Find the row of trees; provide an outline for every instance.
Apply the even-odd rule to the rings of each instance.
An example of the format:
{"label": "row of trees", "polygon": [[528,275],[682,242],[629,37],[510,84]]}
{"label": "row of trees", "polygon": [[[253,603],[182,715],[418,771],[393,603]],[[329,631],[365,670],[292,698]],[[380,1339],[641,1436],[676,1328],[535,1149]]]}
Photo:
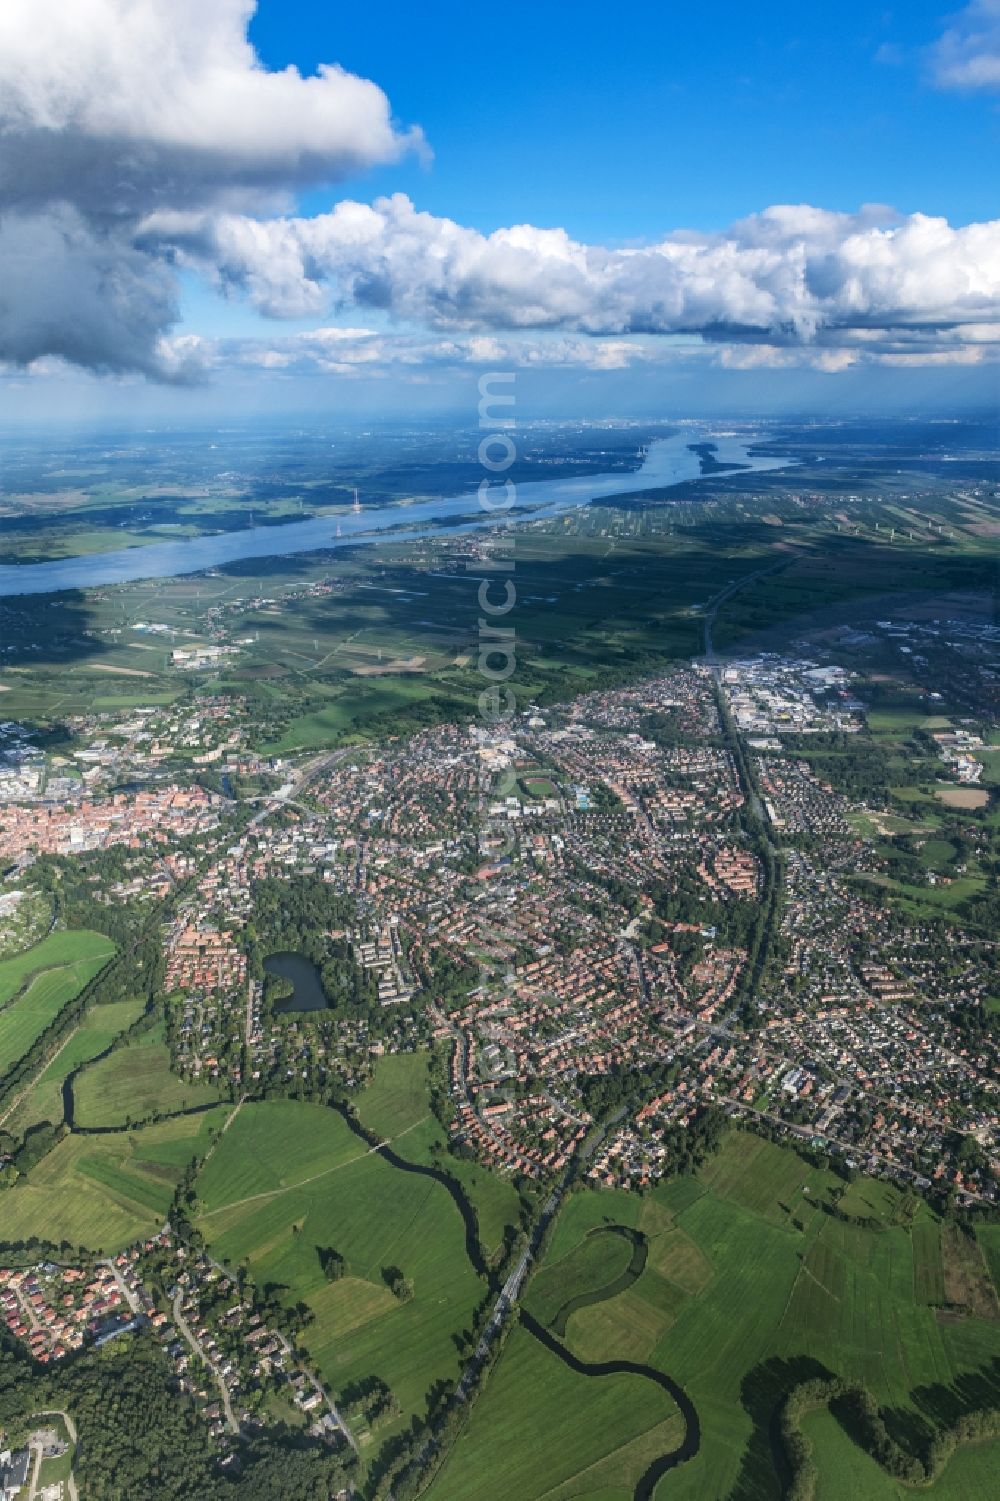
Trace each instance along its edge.
{"label": "row of trees", "polygon": [[819,1477],[810,1442],[801,1429],[802,1419],[810,1409],[828,1404],[853,1438],[889,1475],[910,1485],[928,1486],[938,1479],[958,1446],[965,1442],[1000,1437],[1000,1408],[979,1409],[962,1415],[951,1427],[937,1431],[922,1456],[914,1454],[903,1448],[890,1432],[875,1397],[868,1388],[836,1378],[819,1377],[799,1384],[786,1398],[779,1417],[779,1430],[792,1476],[784,1501],[814,1501]]}

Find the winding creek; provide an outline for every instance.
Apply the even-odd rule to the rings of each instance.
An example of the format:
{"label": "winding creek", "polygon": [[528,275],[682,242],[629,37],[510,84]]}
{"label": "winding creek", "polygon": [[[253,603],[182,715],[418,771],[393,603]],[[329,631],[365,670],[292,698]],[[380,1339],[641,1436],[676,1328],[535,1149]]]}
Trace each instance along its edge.
{"label": "winding creek", "polygon": [[634,1492],[634,1501],[651,1501],[660,1480],[668,1471],[694,1457],[700,1448],[700,1421],[694,1404],[681,1386],[659,1369],[632,1361],[616,1359],[597,1363],[581,1361],[548,1329],[522,1308],[519,1315],[522,1326],[577,1374],[595,1378],[616,1375],[631,1375],[652,1381],[668,1394],[677,1406],[685,1422],[685,1436],[678,1447],[655,1459],[637,1481]]}
{"label": "winding creek", "polygon": [[[634,1501],[653,1501],[657,1484],[668,1471],[697,1455],[700,1445],[700,1423],[697,1410],[684,1388],[663,1372],[651,1366],[627,1360],[612,1360],[595,1363],[580,1360],[557,1336],[521,1307],[518,1312],[522,1327],[578,1375],[596,1379],[613,1375],[629,1375],[651,1381],[668,1394],[680,1412],[685,1424],[684,1438],[676,1448],[654,1459],[635,1485]],[[459,1213],[464,1227],[466,1254],[475,1271],[495,1289],[497,1282],[480,1243],[477,1215],[461,1184],[442,1169],[409,1161],[394,1151],[391,1145],[366,1128],[347,1105],[334,1103],[329,1107],[335,1110],[357,1138],[381,1154],[394,1169],[434,1180],[448,1192]],[[622,1226],[614,1226],[601,1233],[620,1233],[630,1240],[633,1248],[629,1266],[615,1281],[589,1294],[582,1294],[564,1304],[555,1317],[563,1329],[572,1311],[616,1295],[637,1280],[645,1265],[648,1248],[645,1235]],[[111,1045],[99,1055],[74,1069],[63,1082],[62,1093],[66,1124],[78,1135],[101,1135],[121,1131],[121,1127],[82,1128],[74,1124],[73,1082],[83,1068],[111,1054]],[[196,1115],[219,1107],[214,1103],[172,1113],[170,1117]]]}
{"label": "winding creek", "polygon": [[[593,1378],[614,1375],[630,1375],[650,1380],[669,1395],[681,1413],[685,1426],[684,1438],[676,1448],[656,1458],[639,1478],[634,1491],[634,1501],[652,1501],[659,1481],[668,1471],[694,1457],[700,1448],[700,1422],[696,1408],[684,1388],[663,1372],[650,1366],[631,1361],[617,1360],[595,1363],[582,1361],[555,1335],[521,1307],[518,1314],[522,1327],[577,1374]],[[494,1282],[480,1243],[475,1211],[460,1184],[442,1170],[410,1162],[398,1156],[387,1143],[378,1148],[388,1162],[402,1171],[420,1174],[438,1181],[451,1196],[462,1218],[465,1229],[467,1254],[476,1272]],[[605,1300],[628,1287],[637,1279],[645,1265],[648,1248],[645,1235],[622,1226],[613,1226],[608,1232],[624,1234],[633,1244],[633,1252],[628,1268],[612,1283],[593,1293],[580,1295],[572,1301],[573,1309]],[[375,1145],[379,1138],[366,1130],[345,1106],[334,1105],[351,1130],[370,1145]],[[558,1320],[569,1305],[564,1305],[557,1315]]]}
{"label": "winding creek", "polygon": [[[433,498],[277,525],[267,525],[37,563],[0,565],[0,597],[46,593],[196,573],[246,559],[261,559],[377,542],[396,531],[409,537],[426,537],[442,529],[459,530],[495,525],[498,512],[485,510],[477,490],[458,496]],[[651,442],[636,470],[525,482],[517,486],[515,516],[522,521],[557,515],[596,500],[717,477],[723,469],[764,472],[785,468],[793,459],[750,452],[755,440],[692,425],[669,437]]]}
{"label": "winding creek", "polygon": [[591,1231],[587,1237],[588,1241],[595,1236],[612,1235],[619,1236],[631,1244],[632,1250],[629,1264],[621,1274],[611,1282],[590,1292],[580,1294],[568,1300],[559,1308],[550,1325],[553,1332],[561,1337],[566,1335],[569,1318],[580,1309],[606,1301],[627,1290],[638,1278],[644,1269],[648,1255],[648,1240],[642,1232],[623,1225],[611,1225]]}

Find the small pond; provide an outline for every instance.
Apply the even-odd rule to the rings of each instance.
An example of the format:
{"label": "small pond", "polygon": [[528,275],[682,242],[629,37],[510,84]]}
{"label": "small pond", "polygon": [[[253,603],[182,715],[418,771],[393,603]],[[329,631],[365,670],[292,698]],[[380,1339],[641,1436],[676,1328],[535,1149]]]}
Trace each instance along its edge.
{"label": "small pond", "polygon": [[263,966],[266,973],[278,976],[291,982],[294,988],[292,994],[275,1004],[275,1011],[280,1014],[292,1012],[324,1010],[328,1008],[328,1001],[322,986],[319,970],[311,961],[301,954],[289,951],[276,953],[265,958]]}

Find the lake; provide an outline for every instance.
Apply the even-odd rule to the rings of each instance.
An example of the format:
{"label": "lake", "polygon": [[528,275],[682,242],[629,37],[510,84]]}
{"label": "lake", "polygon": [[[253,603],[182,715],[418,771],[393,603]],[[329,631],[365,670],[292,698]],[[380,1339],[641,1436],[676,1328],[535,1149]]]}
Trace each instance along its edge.
{"label": "lake", "polygon": [[319,971],[315,965],[303,955],[290,951],[276,953],[265,958],[263,965],[265,972],[290,981],[294,987],[292,995],[277,1003],[274,1009],[279,1015],[291,1012],[324,1010],[329,1008],[327,998],[323,990]]}
{"label": "lake", "polygon": [[[443,526],[452,531],[494,525],[503,513],[484,511],[477,490],[463,495],[410,502],[273,526],[251,527],[237,532],[209,535],[39,563],[0,566],[0,597],[83,589],[150,578],[190,574],[251,558],[267,558],[376,542],[404,527],[408,536],[429,536]],[[751,472],[764,472],[785,468],[793,459],[751,454],[744,440],[692,426],[680,433],[650,443],[642,463],[635,471],[526,482],[516,488],[517,519],[536,519],[559,514],[598,499],[718,477],[720,464]],[[695,448],[712,445],[707,464]]]}

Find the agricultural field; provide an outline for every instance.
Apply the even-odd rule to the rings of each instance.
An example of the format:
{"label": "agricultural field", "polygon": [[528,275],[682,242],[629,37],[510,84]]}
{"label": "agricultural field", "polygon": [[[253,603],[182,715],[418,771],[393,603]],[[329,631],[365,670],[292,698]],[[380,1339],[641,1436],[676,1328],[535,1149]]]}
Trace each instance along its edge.
{"label": "agricultural field", "polygon": [[667,1394],[651,1382],[634,1375],[587,1376],[576,1373],[523,1328],[512,1332],[498,1365],[449,1458],[425,1494],[430,1501],[530,1501],[544,1496],[546,1501],[631,1501],[636,1482],[655,1458],[679,1446],[685,1424]]}
{"label": "agricultural field", "polygon": [[[618,1359],[645,1363],[692,1293],[700,1292],[713,1275],[711,1265],[696,1245],[676,1226],[673,1213],[654,1194],[640,1201],[634,1195],[590,1190],[573,1195],[560,1217],[545,1264],[530,1285],[526,1307],[555,1333],[564,1337],[571,1351],[585,1362]],[[632,1261],[634,1241],[611,1226],[630,1228],[638,1237],[636,1260]]]}
{"label": "agricultural field", "polygon": [[[285,752],[340,743],[469,713],[477,700],[475,601],[464,564],[466,544],[444,535],[421,539],[394,536],[379,545],[233,564],[205,575],[129,583],[98,594],[19,602],[3,681],[5,714],[36,721],[52,714],[168,703],[190,689],[207,683],[252,697],[267,747]],[[876,535],[842,536],[827,517],[804,517],[788,507],[778,528],[735,493],[712,502],[670,491],[671,506],[639,512],[608,504],[523,527],[518,539],[518,697],[545,704],[582,692],[609,673],[628,678],[702,650],[703,605],[730,582],[780,559],[787,565],[724,601],[714,627],[717,648],[750,650],[768,636],[829,622],[831,610],[849,620],[866,607],[891,612],[894,600],[914,591],[989,587],[985,563],[973,544],[946,552],[934,536],[911,546],[888,547]],[[195,640],[210,608],[236,609],[232,624],[242,646],[221,671],[193,674],[172,666],[169,651],[135,629],[150,620]],[[321,595],[308,593],[309,586],[334,576],[336,584]],[[211,510],[215,523],[226,527],[225,506]]]}
{"label": "agricultural field", "polygon": [[35,1237],[59,1245],[64,1243],[107,1254],[161,1226],[183,1168],[193,1156],[207,1152],[212,1131],[220,1129],[229,1111],[223,1108],[129,1131],[95,1135],[68,1134],[31,1170],[29,1176],[1,1194],[3,1238],[14,1241]]}
{"label": "agricultural field", "polygon": [[198,1179],[199,1210],[210,1222],[221,1214],[228,1218],[245,1204],[273,1197],[338,1170],[370,1152],[366,1144],[347,1130],[339,1116],[322,1106],[282,1100],[245,1103],[217,1151]]}
{"label": "agricultural field", "polygon": [[0,962],[0,1006],[3,1006],[22,990],[28,981],[43,972],[81,962],[100,959],[105,961],[113,955],[116,946],[104,935],[88,930],[58,930],[24,952]]}
{"label": "agricultural field", "polygon": [[22,1058],[61,1012],[104,967],[115,951],[115,945],[101,934],[85,932],[54,934],[25,953],[0,965],[0,994],[4,999],[0,1012],[0,1074]]}
{"label": "agricultural field", "polygon": [[24,1095],[5,1123],[5,1129],[14,1136],[19,1136],[42,1121],[57,1123],[63,1119],[62,1085],[67,1076],[100,1053],[123,1031],[139,1018],[143,1010],[142,1001],[125,1001],[95,1006],[87,1011],[80,1025],[66,1044]]}
{"label": "agricultural field", "polygon": [[[245,1259],[259,1287],[274,1286],[288,1302],[305,1301],[315,1317],[302,1336],[314,1361],[334,1390],[374,1373],[386,1381],[401,1404],[404,1416],[383,1431],[388,1435],[424,1411],[432,1382],[457,1375],[460,1359],[452,1336],[466,1326],[485,1289],[467,1260],[462,1219],[448,1191],[432,1178],[398,1170],[353,1134],[339,1115],[321,1106],[284,1100],[243,1105],[196,1185],[199,1201],[197,1223],[213,1254],[232,1266]],[[389,1291],[383,1270],[397,1266],[413,1285],[413,1297],[402,1303]],[[344,1258],[345,1276],[328,1282],[321,1255],[329,1250]]]}
{"label": "agricultural field", "polygon": [[85,960],[42,972],[29,982],[23,994],[6,1005],[0,1013],[0,1073],[23,1057],[64,1008],[104,966],[106,959]]}
{"label": "agricultural field", "polygon": [[128,1122],[145,1120],[156,1114],[163,1116],[213,1104],[222,1099],[222,1092],[211,1083],[182,1080],[170,1071],[170,1055],[159,1028],[155,1028],[82,1070],[74,1084],[75,1125],[84,1128],[125,1126]]}
{"label": "agricultural field", "polygon": [[725,1149],[707,1163],[701,1174],[701,1180],[718,1196],[785,1229],[793,1229],[796,1218],[804,1223],[817,1217],[822,1198],[839,1182],[828,1169],[812,1169],[793,1153],[749,1132],[736,1131],[727,1139]]}
{"label": "agricultural field", "polygon": [[[989,1314],[981,1278],[986,1265],[975,1244],[962,1236],[956,1252],[948,1252],[949,1227],[940,1225],[928,1209],[888,1185],[859,1180],[844,1192],[843,1180],[802,1160],[794,1151],[736,1131],[699,1175],[658,1186],[641,1200],[597,1191],[572,1196],[559,1219],[544,1265],[529,1288],[528,1302],[546,1293],[546,1272],[570,1261],[600,1225],[631,1222],[648,1239],[648,1257],[639,1278],[622,1293],[573,1312],[567,1324],[567,1344],[582,1359],[625,1358],[658,1368],[680,1383],[699,1410],[702,1450],[658,1488],[671,1501],[702,1501],[705,1496],[754,1495],[764,1501],[780,1501],[767,1438],[771,1414],[787,1386],[822,1369],[869,1384],[880,1401],[904,1413],[953,1389],[957,1380],[977,1384],[995,1354],[998,1319]],[[963,1277],[964,1301],[974,1312],[944,1315],[938,1311],[949,1276]],[[623,1218],[628,1201],[637,1206],[638,1220]],[[973,1251],[981,1276],[973,1277]]]}
{"label": "agricultural field", "polygon": [[913,1258],[914,1295],[917,1302],[933,1307],[939,1307],[944,1304],[946,1298],[942,1249],[942,1228],[929,1213],[921,1216],[914,1224],[911,1235]]}
{"label": "agricultural field", "polygon": [[[355,1102],[359,1116],[367,1128],[392,1141],[429,1120],[433,1121],[430,1104],[428,1074],[430,1057],[425,1051],[409,1053],[388,1054],[378,1060],[372,1080]],[[405,1155],[406,1151],[400,1142],[400,1150]]]}
{"label": "agricultural field", "polygon": [[530,1312],[561,1335],[565,1334],[565,1306],[582,1298],[592,1297],[601,1301],[601,1294],[624,1276],[632,1258],[632,1242],[614,1228],[598,1228],[593,1230],[568,1254],[556,1261],[546,1258],[546,1265],[533,1280],[525,1303]]}
{"label": "agricultural field", "polygon": [[584,1242],[592,1231],[617,1224],[637,1229],[643,1202],[633,1194],[617,1190],[587,1190],[573,1193],[564,1204],[553,1231],[545,1261],[547,1267],[562,1259]]}
{"label": "agricultural field", "polygon": [[995,1292],[1000,1298],[1000,1226],[994,1225],[984,1225],[977,1228],[977,1239],[990,1272]]}

